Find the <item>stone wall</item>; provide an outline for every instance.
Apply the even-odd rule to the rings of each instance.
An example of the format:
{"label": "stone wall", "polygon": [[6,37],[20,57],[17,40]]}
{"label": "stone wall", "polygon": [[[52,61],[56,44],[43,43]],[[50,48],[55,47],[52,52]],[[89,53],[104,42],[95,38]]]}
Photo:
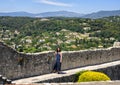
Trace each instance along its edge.
{"label": "stone wall", "polygon": [[113,47],[120,47],[120,42],[114,42]]}
{"label": "stone wall", "polygon": [[[118,65],[112,66],[104,68],[102,68],[95,70],[94,68],[91,70],[104,73],[109,76],[111,80],[120,80],[120,71],[119,73],[120,69],[120,64]],[[72,82],[76,82],[77,80],[75,79],[78,79],[76,75],[76,73],[71,75],[59,77],[53,78],[50,79],[37,82],[35,83],[61,83]],[[63,73],[63,75],[64,75],[64,74]],[[119,82],[119,84],[120,84],[120,83]],[[105,83],[105,85],[106,85],[106,84]]]}
{"label": "stone wall", "polygon": [[116,66],[109,67],[101,69],[97,69],[96,71],[102,72],[108,75],[111,79],[112,80],[120,80],[120,65],[116,65]]}
{"label": "stone wall", "polygon": [[[53,65],[55,60],[54,53],[52,52],[43,53],[33,54],[25,54],[16,52],[15,50],[0,42],[0,74],[5,76],[9,78],[10,79],[15,79],[28,77],[33,76],[40,75],[48,73],[50,73],[53,67]],[[120,48],[109,48],[111,49],[106,49],[90,50],[70,52],[63,52],[63,57],[62,70],[74,68],[90,65],[103,63],[106,62],[118,60],[120,59]]]}
{"label": "stone wall", "polygon": [[[93,72],[94,71],[102,72],[109,76],[111,80],[120,80],[120,71],[119,73],[120,69],[120,65],[116,65],[116,66],[109,67],[95,70],[93,68]],[[44,81],[36,82],[37,83],[59,83],[72,82],[76,82],[76,78],[77,80],[76,75],[77,74],[72,74],[74,75],[70,75],[61,77],[57,77],[53,79],[49,79]]]}

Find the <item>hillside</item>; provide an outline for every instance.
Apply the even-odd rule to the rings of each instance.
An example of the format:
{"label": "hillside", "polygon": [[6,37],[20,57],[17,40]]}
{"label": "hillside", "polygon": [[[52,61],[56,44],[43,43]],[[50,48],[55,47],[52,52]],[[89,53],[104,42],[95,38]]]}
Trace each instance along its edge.
{"label": "hillside", "polygon": [[73,18],[65,18],[61,17],[51,18],[39,18],[19,17],[0,17],[0,41],[2,41],[4,42],[18,51],[23,52],[27,52],[25,53],[32,52],[39,52],[44,51],[55,50],[58,45],[63,49],[61,50],[76,50],[89,49],[93,49],[101,47],[104,48],[111,47],[115,41],[120,41],[120,31],[117,30],[120,30],[120,18],[119,16],[115,16],[113,17],[109,17],[98,19],[93,19]]}

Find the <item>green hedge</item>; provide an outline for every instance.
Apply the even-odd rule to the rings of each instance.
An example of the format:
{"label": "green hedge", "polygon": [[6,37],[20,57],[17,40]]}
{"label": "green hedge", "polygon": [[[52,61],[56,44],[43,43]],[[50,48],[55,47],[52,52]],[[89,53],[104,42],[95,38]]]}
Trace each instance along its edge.
{"label": "green hedge", "polygon": [[78,83],[79,82],[83,82],[96,81],[107,81],[111,79],[105,74],[100,72],[90,71],[84,71],[84,73],[83,71],[81,75],[79,75]]}

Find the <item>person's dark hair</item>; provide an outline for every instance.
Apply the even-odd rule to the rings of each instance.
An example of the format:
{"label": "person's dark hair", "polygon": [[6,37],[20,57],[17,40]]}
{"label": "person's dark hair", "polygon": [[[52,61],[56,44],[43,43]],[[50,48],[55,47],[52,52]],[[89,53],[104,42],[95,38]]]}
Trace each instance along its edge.
{"label": "person's dark hair", "polygon": [[[61,48],[60,47],[57,47],[56,52],[61,52]],[[58,49],[59,48],[59,51]]]}

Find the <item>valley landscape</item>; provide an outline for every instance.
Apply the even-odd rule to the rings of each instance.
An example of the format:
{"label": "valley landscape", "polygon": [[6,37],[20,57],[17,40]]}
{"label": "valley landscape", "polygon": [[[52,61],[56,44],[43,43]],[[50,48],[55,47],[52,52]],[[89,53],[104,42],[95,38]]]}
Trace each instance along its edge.
{"label": "valley landscape", "polygon": [[[110,16],[99,18],[94,19],[92,18],[88,18],[68,17],[63,16],[59,17],[53,17],[56,15],[49,17],[31,17],[15,16],[1,16],[0,19],[0,35],[1,35],[0,39],[1,41],[6,43],[6,44],[20,52],[30,53],[34,53],[38,52],[55,50],[57,46],[60,46],[64,52],[65,51],[82,50],[87,49],[106,48],[113,46],[113,43],[116,41],[120,41],[120,31],[118,31],[120,26],[120,17],[117,13],[116,16]],[[102,13],[99,14],[98,13],[100,12],[96,13],[99,15]],[[106,14],[105,12],[104,16]]]}
{"label": "valley landscape", "polygon": [[0,85],[60,85],[120,85],[120,25],[120,0],[0,0]]}

